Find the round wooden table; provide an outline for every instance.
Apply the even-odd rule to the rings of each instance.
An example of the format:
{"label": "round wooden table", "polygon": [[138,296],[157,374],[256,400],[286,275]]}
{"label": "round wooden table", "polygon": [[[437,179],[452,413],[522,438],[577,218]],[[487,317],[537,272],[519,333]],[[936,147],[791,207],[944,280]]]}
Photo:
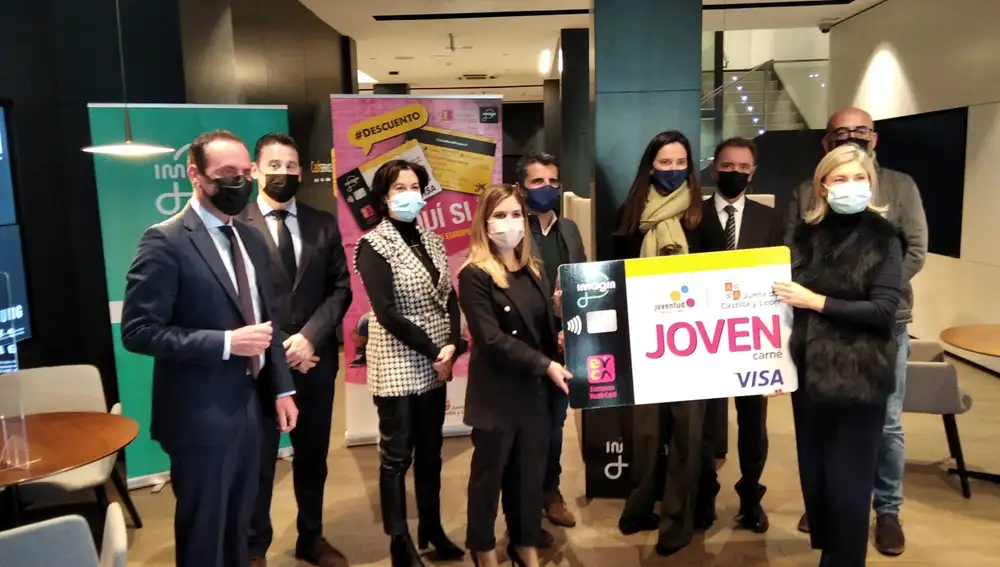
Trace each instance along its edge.
{"label": "round wooden table", "polygon": [[981,325],[967,325],[951,327],[941,332],[940,340],[949,345],[960,349],[988,356],[1000,357],[1000,325],[989,324]]}

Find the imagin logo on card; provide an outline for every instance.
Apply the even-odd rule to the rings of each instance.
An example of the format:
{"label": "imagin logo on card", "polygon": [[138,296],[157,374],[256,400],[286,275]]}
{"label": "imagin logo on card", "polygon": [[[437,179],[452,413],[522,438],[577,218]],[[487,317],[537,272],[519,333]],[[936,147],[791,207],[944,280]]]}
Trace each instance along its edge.
{"label": "imagin logo on card", "polygon": [[588,357],[586,364],[588,376],[589,383],[608,383],[616,381],[615,359],[613,355],[597,355]]}
{"label": "imagin logo on card", "polygon": [[612,333],[618,331],[618,325],[617,310],[601,310],[586,313],[586,329],[589,334],[595,334]]}

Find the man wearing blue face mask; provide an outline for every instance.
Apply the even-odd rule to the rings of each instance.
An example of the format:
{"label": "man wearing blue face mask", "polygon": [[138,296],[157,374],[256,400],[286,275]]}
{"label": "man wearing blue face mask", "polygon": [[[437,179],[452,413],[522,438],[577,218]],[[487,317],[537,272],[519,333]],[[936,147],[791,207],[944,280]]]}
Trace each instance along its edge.
{"label": "man wearing blue face mask", "polygon": [[[927,251],[927,224],[920,194],[915,182],[909,175],[880,166],[875,160],[878,182],[878,206],[888,206],[886,218],[903,232],[906,242],[903,270],[903,295],[897,308],[895,334],[898,349],[895,370],[895,390],[888,400],[882,443],[879,449],[873,504],[876,513],[875,546],[880,553],[891,556],[901,555],[905,546],[905,539],[899,518],[903,497],[904,441],[901,418],[906,382],[906,363],[909,353],[909,340],[907,325],[912,319],[913,296],[910,281],[923,267]],[[872,117],[866,111],[856,108],[847,108],[834,113],[829,120],[823,146],[825,151],[850,143],[862,148],[873,156],[878,140]],[[787,220],[786,241],[790,241],[796,223],[813,205],[812,180],[805,182],[793,193]],[[859,199],[857,195],[847,193],[834,196],[830,207],[850,207],[852,199]],[[799,524],[799,531],[808,532],[810,527],[804,514]]]}
{"label": "man wearing blue face mask", "polygon": [[[554,295],[559,265],[578,263],[587,261],[581,234],[576,224],[571,220],[558,217],[556,212],[562,197],[561,185],[556,157],[545,153],[529,153],[518,162],[518,183],[524,191],[526,203],[530,211],[529,220],[537,256],[542,259],[544,276],[548,283],[550,295]],[[549,404],[551,423],[549,450],[543,487],[545,512],[550,522],[558,526],[571,527],[576,525],[575,517],[568,508],[559,488],[561,471],[560,461],[563,441],[563,427],[567,415],[568,397],[554,387],[550,387]],[[543,533],[542,544],[549,543],[552,538]]]}

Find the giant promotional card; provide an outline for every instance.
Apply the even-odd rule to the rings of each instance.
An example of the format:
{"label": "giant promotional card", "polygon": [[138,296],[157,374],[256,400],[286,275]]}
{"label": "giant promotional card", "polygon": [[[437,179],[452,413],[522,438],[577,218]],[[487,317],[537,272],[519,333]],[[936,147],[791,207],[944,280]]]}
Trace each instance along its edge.
{"label": "giant promotional card", "polygon": [[[429,172],[430,182],[422,191],[427,204],[417,221],[424,228],[437,232],[444,240],[454,284],[458,269],[467,256],[471,223],[480,194],[491,184],[502,182],[502,132],[500,116],[502,99],[498,96],[454,96],[432,97],[332,95],[331,102],[335,159],[334,163],[335,193],[338,205],[338,222],[348,258],[352,259],[358,239],[378,223],[371,194],[374,175],[380,166],[393,159],[403,159],[422,165]],[[357,351],[355,331],[360,318],[371,309],[362,281],[352,269],[351,282],[354,299],[345,321],[346,394],[348,398],[346,419],[348,444],[371,443],[378,439],[377,415],[367,387],[367,371],[363,363],[353,364]],[[467,356],[463,356],[455,363],[453,380],[449,383],[445,433],[465,433],[468,429],[463,425]]]}
{"label": "giant promotional card", "polygon": [[790,251],[784,247],[567,265],[560,267],[560,275],[567,365],[574,378],[570,383],[570,406],[581,409],[733,397],[795,391],[798,386],[797,374],[788,349],[793,309],[780,303],[771,288],[776,281],[790,281]]}

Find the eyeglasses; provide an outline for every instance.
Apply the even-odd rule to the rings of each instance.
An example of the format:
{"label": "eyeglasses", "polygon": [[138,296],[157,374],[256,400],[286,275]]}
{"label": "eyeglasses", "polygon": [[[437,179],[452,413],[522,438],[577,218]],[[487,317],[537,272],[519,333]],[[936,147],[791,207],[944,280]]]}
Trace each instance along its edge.
{"label": "eyeglasses", "polygon": [[843,127],[834,129],[828,134],[831,139],[841,140],[849,138],[857,138],[866,139],[874,134],[874,129],[864,126],[857,126],[859,127],[851,128]]}

